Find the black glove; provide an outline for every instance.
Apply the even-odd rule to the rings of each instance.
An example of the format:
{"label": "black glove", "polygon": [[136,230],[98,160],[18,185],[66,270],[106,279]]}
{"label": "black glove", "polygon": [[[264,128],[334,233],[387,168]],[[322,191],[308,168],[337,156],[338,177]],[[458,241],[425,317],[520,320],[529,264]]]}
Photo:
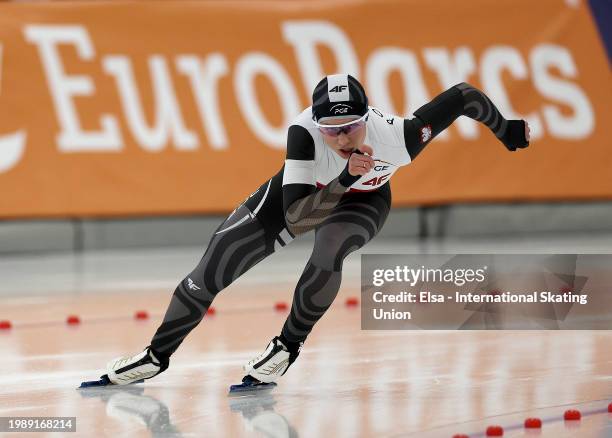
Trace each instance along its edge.
{"label": "black glove", "polygon": [[518,148],[526,148],[529,144],[529,143],[525,136],[525,120],[509,120],[508,123],[507,128],[503,136],[500,137],[500,139],[509,151],[514,151]]}

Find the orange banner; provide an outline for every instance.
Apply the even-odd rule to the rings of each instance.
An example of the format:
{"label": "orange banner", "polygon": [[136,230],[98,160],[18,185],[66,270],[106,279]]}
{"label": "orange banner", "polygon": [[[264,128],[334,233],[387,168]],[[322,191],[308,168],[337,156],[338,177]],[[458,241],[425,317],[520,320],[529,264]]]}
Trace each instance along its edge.
{"label": "orange banner", "polygon": [[463,80],[483,88],[507,118],[527,118],[532,128],[532,146],[526,150],[509,154],[490,132],[472,120],[462,117],[412,164],[398,172],[392,182],[395,205],[407,205],[483,201],[612,199],[612,145],[605,131],[610,121],[612,94],[609,64],[585,2],[564,0],[445,1],[385,1],[199,2],[187,1],[118,3],[112,2],[2,3],[0,9],[0,218],[200,213],[229,211],[283,165],[287,124],[308,104],[312,88],[323,75],[340,71],[352,73],[364,83],[372,104],[394,114],[408,115],[441,91]]}

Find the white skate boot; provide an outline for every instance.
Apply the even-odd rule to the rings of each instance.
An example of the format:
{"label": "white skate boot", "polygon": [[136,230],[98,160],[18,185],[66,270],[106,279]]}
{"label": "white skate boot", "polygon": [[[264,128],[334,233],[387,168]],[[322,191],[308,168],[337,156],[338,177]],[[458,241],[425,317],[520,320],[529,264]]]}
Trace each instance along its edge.
{"label": "white skate boot", "polygon": [[153,353],[149,346],[144,351],[136,355],[117,358],[111,361],[107,365],[107,374],[100,377],[100,380],[83,382],[80,387],[81,389],[86,388],[114,385],[125,385],[133,383],[140,383],[159,374],[167,369],[169,364],[169,359],[158,359]]}
{"label": "white skate boot", "polygon": [[243,379],[241,385],[232,385],[230,388],[230,393],[246,391],[257,389],[270,388],[276,386],[275,381],[284,374],[290,366],[297,358],[303,343],[299,343],[296,348],[289,349],[278,337],[274,337],[264,352],[250,361],[243,367],[247,374]]}
{"label": "white skate boot", "polygon": [[111,361],[107,364],[107,376],[111,383],[118,385],[126,385],[154,377],[167,369],[168,365],[168,361],[162,362],[155,356],[149,346],[142,352],[133,356],[120,357]]}
{"label": "white skate boot", "polygon": [[291,354],[288,348],[282,343],[278,337],[275,337],[268,345],[264,352],[250,361],[243,367],[245,372],[249,375],[264,383],[269,383],[273,382],[283,375],[297,356],[300,350],[291,361]]}

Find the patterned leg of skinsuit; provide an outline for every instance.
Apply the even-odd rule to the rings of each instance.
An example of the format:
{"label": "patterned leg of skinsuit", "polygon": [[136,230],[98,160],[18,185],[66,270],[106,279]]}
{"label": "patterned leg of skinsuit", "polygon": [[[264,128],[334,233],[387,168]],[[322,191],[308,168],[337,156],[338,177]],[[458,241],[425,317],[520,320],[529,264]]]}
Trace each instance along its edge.
{"label": "patterned leg of skinsuit", "polygon": [[343,261],[347,255],[363,246],[373,238],[383,226],[389,212],[391,199],[389,183],[376,191],[361,193],[346,193],[329,216],[316,228],[315,241],[312,253],[296,287],[291,311],[282,330],[282,337],[292,343],[303,342],[309,334],[315,324],[324,314],[335,299],[340,286]]}
{"label": "patterned leg of skinsuit", "polygon": [[[283,169],[263,185],[231,214],[215,232],[204,255],[194,270],[181,281],[175,291],[162,323],[151,341],[151,348],[157,357],[170,358],[188,334],[200,323],[217,294],[250,268],[279,248],[289,243],[294,238],[286,228],[282,203],[282,181]],[[373,192],[346,194],[331,214],[316,230],[316,237],[312,255],[297,285],[292,308],[281,334],[290,342],[303,341],[334,300],[340,285],[342,262],[348,254],[364,245],[377,233],[384,223],[390,209],[390,190],[388,184]]]}

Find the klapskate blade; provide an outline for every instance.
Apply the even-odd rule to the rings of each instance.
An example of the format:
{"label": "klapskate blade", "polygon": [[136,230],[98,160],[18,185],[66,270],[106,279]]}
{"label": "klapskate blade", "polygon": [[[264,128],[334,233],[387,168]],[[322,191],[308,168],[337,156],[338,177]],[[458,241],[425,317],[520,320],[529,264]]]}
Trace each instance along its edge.
{"label": "klapskate blade", "polygon": [[229,395],[242,394],[258,392],[263,391],[270,391],[278,385],[275,382],[267,383],[260,382],[255,384],[251,383],[243,383],[235,385],[231,385],[229,391]]}
{"label": "klapskate blade", "polygon": [[[108,375],[104,374],[99,380],[93,381],[88,381],[82,382],[78,389],[95,388],[109,386],[116,386],[109,380]],[[139,383],[143,383],[145,379],[141,379],[132,383],[133,384]]]}

